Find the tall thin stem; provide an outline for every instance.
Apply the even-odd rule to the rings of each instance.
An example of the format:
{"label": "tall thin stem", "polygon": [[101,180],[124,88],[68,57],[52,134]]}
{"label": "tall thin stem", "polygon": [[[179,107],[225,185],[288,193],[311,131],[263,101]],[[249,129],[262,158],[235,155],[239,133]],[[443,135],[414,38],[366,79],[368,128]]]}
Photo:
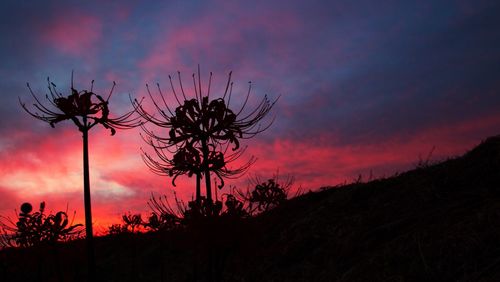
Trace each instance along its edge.
{"label": "tall thin stem", "polygon": [[211,185],[210,172],[208,158],[209,160],[209,150],[206,139],[201,139],[202,146],[203,160],[204,168],[203,166],[205,176],[206,194],[207,200],[209,204],[212,204]]}
{"label": "tall thin stem", "polygon": [[201,172],[197,172],[196,175],[196,201],[198,205],[201,204]]}
{"label": "tall thin stem", "polygon": [[84,182],[84,197],[85,217],[86,237],[87,249],[88,273],[89,277],[89,281],[93,281],[96,273],[95,256],[93,242],[92,216],[91,209],[90,179],[89,174],[89,163],[88,140],[88,136],[87,117],[83,115],[83,125],[81,129],[83,137],[83,160]]}

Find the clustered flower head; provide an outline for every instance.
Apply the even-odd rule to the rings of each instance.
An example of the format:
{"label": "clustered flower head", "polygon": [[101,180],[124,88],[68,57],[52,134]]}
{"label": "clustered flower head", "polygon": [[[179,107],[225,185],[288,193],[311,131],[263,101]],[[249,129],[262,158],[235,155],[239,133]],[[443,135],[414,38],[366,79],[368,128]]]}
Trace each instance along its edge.
{"label": "clustered flower head", "polygon": [[133,118],[134,110],[116,118],[110,118],[109,101],[116,84],[114,82],[108,97],[104,99],[93,91],[93,80],[90,91],[86,90],[79,91],[74,88],[72,82],[71,90],[71,94],[65,96],[57,90],[56,85],[47,78],[49,93],[44,97],[48,100],[48,105],[44,105],[34,93],[29,84],[27,85],[36,103],[33,104],[35,111],[29,109],[26,104],[20,101],[20,103],[24,110],[37,119],[47,122],[53,127],[59,122],[67,120],[72,120],[80,131],[88,130],[94,126],[100,124],[111,131],[111,135],[115,134],[117,129],[126,129],[135,127],[141,124],[139,117]]}
{"label": "clustered flower head", "polygon": [[225,151],[226,155],[222,152],[217,150],[213,145],[207,145],[210,149],[205,159],[200,147],[187,146],[183,147],[179,147],[179,149],[171,154],[169,151],[161,150],[162,146],[153,147],[159,160],[158,160],[143,150],[143,161],[155,174],[168,176],[172,178],[171,184],[175,187],[176,178],[182,175],[186,175],[191,178],[194,175],[201,175],[206,163],[208,170],[216,175],[220,181],[219,188],[222,188],[225,184],[224,178],[235,178],[244,173],[256,160],[253,156],[245,163],[241,166],[237,168],[228,168],[227,164],[231,163],[240,157],[244,153],[246,148],[230,152]]}
{"label": "clustered flower head", "polygon": [[175,111],[175,116],[171,117],[170,121],[171,127],[169,132],[169,136],[172,143],[186,142],[193,143],[198,142],[205,138],[215,143],[228,142],[236,144],[233,150],[239,149],[239,144],[238,137],[243,138],[243,132],[235,123],[237,117],[232,110],[227,107],[225,101],[220,98],[213,100],[209,102],[208,97],[203,97],[200,104],[196,99],[186,100],[183,105],[178,106]]}
{"label": "clustered flower head", "polygon": [[[133,101],[134,107],[143,119],[154,125],[168,130],[168,136],[157,134],[145,126],[142,126],[144,133],[143,138],[147,144],[152,147],[159,159],[154,158],[143,150],[143,159],[150,169],[157,174],[173,177],[172,183],[175,187],[175,179],[182,174],[190,177],[194,174],[201,176],[209,177],[208,173],[214,173],[220,180],[219,188],[224,187],[224,178],[234,178],[242,174],[256,161],[252,156],[248,161],[238,168],[228,168],[228,164],[237,159],[243,154],[246,148],[240,148],[240,139],[248,139],[265,130],[271,125],[272,121],[262,127],[261,122],[270,111],[277,100],[271,102],[266,95],[255,108],[247,113],[243,114],[251,92],[251,82],[249,85],[245,100],[238,112],[229,108],[233,86],[231,79],[231,73],[229,73],[224,93],[222,97],[211,99],[210,90],[212,79],[211,72],[205,96],[202,92],[200,73],[198,68],[198,82],[193,73],[194,98],[188,98],[184,91],[181,76],[178,72],[179,87],[182,98],[178,95],[171,76],[169,77],[172,93],[178,104],[173,110],[167,103],[159,84],[157,86],[161,100],[155,99],[147,84],[147,91],[158,115],[148,113],[137,100]],[[232,144],[232,152],[228,153],[228,146]]]}

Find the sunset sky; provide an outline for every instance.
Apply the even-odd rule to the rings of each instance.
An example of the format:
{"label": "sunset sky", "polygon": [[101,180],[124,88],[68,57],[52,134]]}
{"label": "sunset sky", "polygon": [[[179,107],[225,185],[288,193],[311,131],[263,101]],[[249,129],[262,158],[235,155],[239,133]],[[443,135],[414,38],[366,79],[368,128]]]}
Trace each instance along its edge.
{"label": "sunset sky", "polygon": [[[81,134],[71,122],[60,123],[54,128],[29,116],[20,107],[18,97],[31,105],[33,101],[26,86],[27,81],[41,98],[46,94],[48,75],[63,93],[68,94],[72,69],[75,73],[75,88],[88,90],[91,79],[95,80],[94,91],[107,94],[115,80],[117,85],[110,103],[111,111],[119,115],[131,109],[128,96],[139,98],[146,95],[146,84],[160,83],[170,99],[168,76],[181,71],[186,83],[199,64],[206,84],[210,70],[214,74],[213,87],[222,88],[231,69],[234,77],[234,106],[239,105],[244,98],[249,80],[253,83],[251,102],[256,103],[266,94],[272,98],[281,96],[270,117],[276,116],[274,124],[267,131],[242,144],[249,146],[243,161],[253,155],[258,159],[247,175],[228,184],[246,188],[249,174],[267,178],[278,170],[282,176],[295,176],[295,186],[307,190],[351,181],[359,175],[381,177],[411,169],[434,148],[432,159],[439,160],[462,154],[487,137],[500,133],[500,1],[376,1],[328,1],[22,1],[0,1],[0,87],[2,98],[0,108],[0,214],[13,217],[22,202],[46,202],[49,210],[76,210],[77,221],[83,221],[82,154]],[[98,232],[111,223],[118,223],[124,211],[148,213],[147,203],[150,193],[171,195],[174,190],[180,198],[189,200],[194,192],[193,179],[180,178],[175,190],[168,178],[152,174],[141,160],[140,148],[148,149],[139,135],[140,129],[120,131],[114,136],[102,129],[93,129],[90,135],[91,184],[94,220]]]}

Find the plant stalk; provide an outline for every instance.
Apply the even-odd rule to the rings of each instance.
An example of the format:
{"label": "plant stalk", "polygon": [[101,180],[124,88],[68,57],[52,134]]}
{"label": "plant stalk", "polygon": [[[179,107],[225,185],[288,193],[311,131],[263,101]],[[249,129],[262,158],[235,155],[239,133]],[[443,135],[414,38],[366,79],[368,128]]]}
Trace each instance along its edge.
{"label": "plant stalk", "polygon": [[204,170],[206,186],[206,190],[207,202],[210,204],[212,204],[211,186],[211,182],[210,175],[208,159],[209,159],[209,149],[207,143],[205,139],[201,139],[204,163]]}
{"label": "plant stalk", "polygon": [[92,222],[91,203],[90,185],[89,168],[89,160],[88,139],[88,135],[87,118],[85,115],[83,118],[83,127],[82,131],[83,139],[83,160],[84,182],[84,198],[85,218],[86,236],[86,240],[87,256],[89,281],[94,281],[96,274],[95,256],[94,249]]}

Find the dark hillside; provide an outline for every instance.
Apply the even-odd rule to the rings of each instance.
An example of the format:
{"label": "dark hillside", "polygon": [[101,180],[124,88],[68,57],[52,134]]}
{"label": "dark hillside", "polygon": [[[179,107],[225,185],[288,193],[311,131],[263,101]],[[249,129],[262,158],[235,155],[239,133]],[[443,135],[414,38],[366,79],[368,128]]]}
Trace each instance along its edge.
{"label": "dark hillside", "polygon": [[418,281],[431,280],[442,281],[459,280],[472,281],[485,280],[500,281],[500,136],[489,139],[462,157],[407,172],[395,177],[311,193],[290,201],[285,205],[260,218],[265,232],[262,238],[261,258],[252,260],[259,263],[253,266],[270,278],[296,280],[300,279],[354,281]]}
{"label": "dark hillside", "polygon": [[[97,238],[97,255],[99,272],[104,281],[364,281],[500,281],[500,137],[492,137],[463,156],[432,165],[426,165],[390,178],[326,189],[300,196],[261,216],[243,222],[221,221],[177,232],[107,237]],[[58,246],[26,250],[5,250],[0,253],[0,274],[7,279],[1,281],[68,281],[84,279],[83,241]],[[205,247],[209,241],[212,247]]]}

